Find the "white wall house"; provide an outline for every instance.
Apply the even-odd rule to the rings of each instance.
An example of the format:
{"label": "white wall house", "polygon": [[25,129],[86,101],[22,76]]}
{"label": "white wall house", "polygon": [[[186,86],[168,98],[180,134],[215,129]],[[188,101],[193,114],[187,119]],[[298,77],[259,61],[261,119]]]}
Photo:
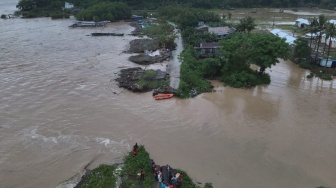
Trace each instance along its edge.
{"label": "white wall house", "polygon": [[69,9],[74,8],[74,4],[66,2],[65,3],[65,9]]}
{"label": "white wall house", "polygon": [[297,19],[295,22],[295,26],[299,28],[304,28],[310,25],[310,24],[309,20],[301,18]]}

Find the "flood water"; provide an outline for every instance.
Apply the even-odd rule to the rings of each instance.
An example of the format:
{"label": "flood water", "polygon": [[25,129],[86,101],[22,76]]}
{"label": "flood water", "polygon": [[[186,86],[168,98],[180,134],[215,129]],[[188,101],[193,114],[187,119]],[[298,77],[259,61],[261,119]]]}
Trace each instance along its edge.
{"label": "flood water", "polygon": [[[121,68],[138,66],[127,60],[130,55],[122,53],[134,37],[130,36],[118,37],[94,37],[86,36],[93,32],[116,32],[129,33],[134,29],[126,23],[114,23],[105,28],[68,29],[74,20],[53,20],[49,18],[27,19],[16,19],[0,20],[0,184],[0,188],[19,187],[54,187],[78,173],[82,173],[86,165],[93,168],[102,163],[118,163],[135,142],[145,145],[154,160],[160,164],[166,164],[186,170],[194,180],[203,183],[211,181],[216,188],[228,187],[273,188],[291,187],[295,188],[324,186],[336,188],[336,81],[323,81],[317,78],[307,79],[308,72],[287,61],[282,61],[269,71],[272,81],[270,85],[257,87],[250,89],[237,89],[221,86],[221,83],[215,82],[216,92],[203,94],[192,99],[182,100],[174,98],[169,100],[154,101],[151,93],[133,93],[119,88],[114,80]],[[0,2],[0,13],[15,10],[16,1]],[[163,65],[154,65],[158,67],[166,67]]]}

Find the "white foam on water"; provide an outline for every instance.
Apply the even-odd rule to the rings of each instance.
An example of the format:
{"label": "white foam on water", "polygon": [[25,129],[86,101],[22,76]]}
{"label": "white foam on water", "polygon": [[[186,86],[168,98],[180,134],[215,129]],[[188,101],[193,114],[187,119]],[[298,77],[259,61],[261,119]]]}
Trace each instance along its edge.
{"label": "white foam on water", "polygon": [[97,143],[98,143],[105,146],[107,148],[112,152],[118,152],[116,153],[122,152],[126,147],[129,150],[130,147],[129,144],[128,144],[126,139],[125,139],[120,142],[114,141],[108,138],[99,137],[95,139]]}
{"label": "white foam on water", "polygon": [[58,143],[58,141],[56,137],[48,137],[41,135],[37,133],[38,126],[34,126],[30,128],[28,128],[23,130],[24,136],[24,138],[27,138],[33,140],[44,141],[42,142],[48,143],[53,145]]}

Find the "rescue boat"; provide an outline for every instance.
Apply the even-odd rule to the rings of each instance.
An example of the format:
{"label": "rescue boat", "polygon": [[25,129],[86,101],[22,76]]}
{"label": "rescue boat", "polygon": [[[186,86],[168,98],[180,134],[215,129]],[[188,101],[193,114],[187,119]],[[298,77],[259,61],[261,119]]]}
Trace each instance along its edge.
{"label": "rescue boat", "polygon": [[160,94],[157,94],[153,96],[155,100],[168,99],[173,97],[175,95],[171,93],[165,93],[167,94],[162,93],[158,93]]}

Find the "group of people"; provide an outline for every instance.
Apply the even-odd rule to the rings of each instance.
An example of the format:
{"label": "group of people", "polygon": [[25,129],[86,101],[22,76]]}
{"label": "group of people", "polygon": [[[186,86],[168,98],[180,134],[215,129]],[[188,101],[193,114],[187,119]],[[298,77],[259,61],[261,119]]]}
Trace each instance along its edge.
{"label": "group of people", "polygon": [[[155,164],[155,162],[151,159],[150,165],[151,165],[153,173],[154,179],[160,183],[161,188],[181,188],[183,175],[182,173],[177,173],[175,174],[172,168],[167,164],[166,166],[162,166]],[[135,157],[139,151],[139,147],[137,143],[133,146],[133,157]],[[145,175],[145,173],[143,169],[142,168],[139,174],[140,176],[140,181],[144,181]]]}
{"label": "group of people", "polygon": [[154,179],[160,183],[161,187],[162,188],[180,188],[182,184],[182,180],[183,176],[181,173],[174,173],[172,168],[167,164],[166,166],[162,166],[155,164],[156,163],[152,160],[151,159],[151,164],[153,172]]}

